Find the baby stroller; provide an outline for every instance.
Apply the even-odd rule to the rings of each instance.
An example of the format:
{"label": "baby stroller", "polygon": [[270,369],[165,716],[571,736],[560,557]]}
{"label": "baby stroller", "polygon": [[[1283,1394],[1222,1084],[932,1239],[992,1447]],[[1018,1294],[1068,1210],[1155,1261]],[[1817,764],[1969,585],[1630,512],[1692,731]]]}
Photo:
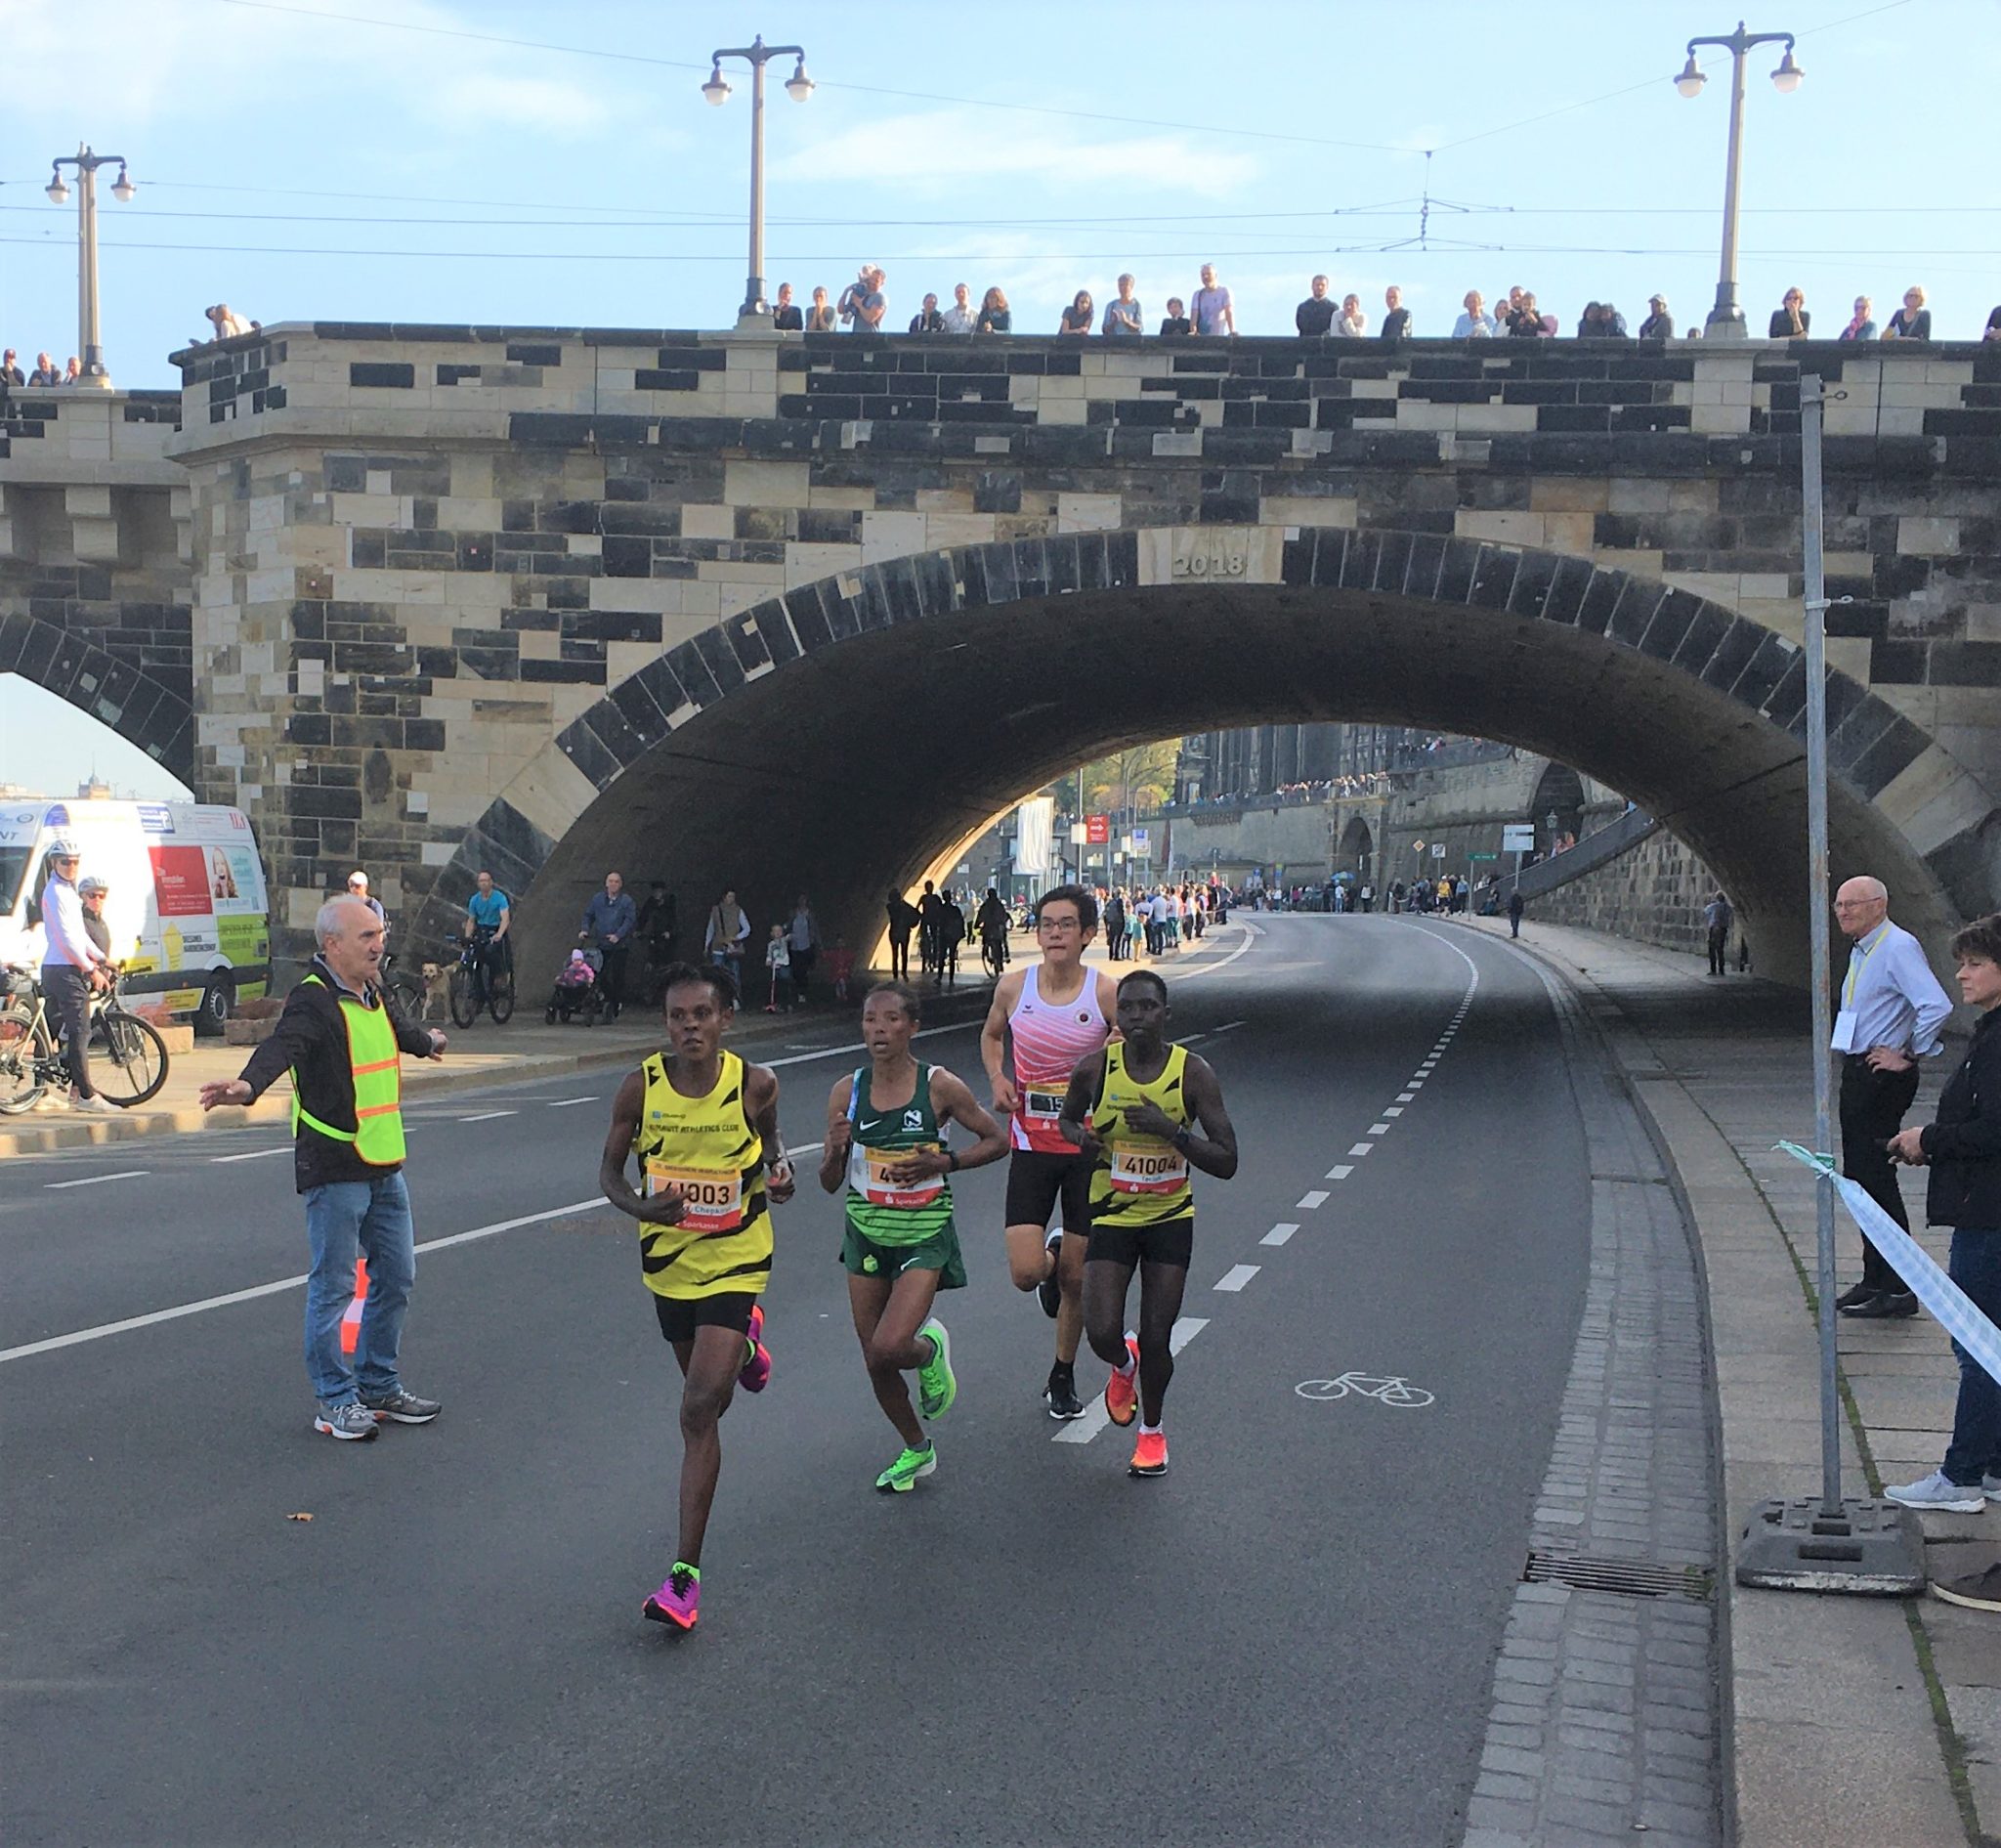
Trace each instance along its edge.
{"label": "baby stroller", "polygon": [[594,948],[573,950],[555,981],[545,1011],[545,1023],[554,1024],[560,1017],[566,1024],[580,1012],[586,1026],[594,1027],[605,1001],[599,981],[603,961],[601,953]]}

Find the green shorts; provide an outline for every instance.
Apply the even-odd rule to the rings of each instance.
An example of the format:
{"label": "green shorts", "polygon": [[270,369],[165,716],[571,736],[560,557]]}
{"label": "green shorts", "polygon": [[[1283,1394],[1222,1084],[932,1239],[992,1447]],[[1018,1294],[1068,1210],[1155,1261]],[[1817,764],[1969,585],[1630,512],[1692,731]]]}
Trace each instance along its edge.
{"label": "green shorts", "polygon": [[964,1288],[967,1280],[956,1225],[950,1225],[930,1238],[914,1244],[884,1245],[867,1237],[851,1222],[845,1225],[840,1260],[850,1274],[894,1279],[908,1268],[939,1270],[939,1290]]}

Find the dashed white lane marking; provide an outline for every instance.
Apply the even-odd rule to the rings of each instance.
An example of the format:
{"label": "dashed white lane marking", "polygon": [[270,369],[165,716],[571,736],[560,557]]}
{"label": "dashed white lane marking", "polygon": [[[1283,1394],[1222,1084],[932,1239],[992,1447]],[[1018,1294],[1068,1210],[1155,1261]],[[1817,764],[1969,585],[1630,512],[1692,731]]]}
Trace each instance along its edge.
{"label": "dashed white lane marking", "polygon": [[1297,1203],[1298,1208],[1303,1210],[1313,1210],[1323,1205],[1330,1196],[1325,1189],[1316,1189],[1305,1192]]}
{"label": "dashed white lane marking", "polygon": [[1298,1223],[1278,1223],[1259,1240],[1260,1244],[1267,1246],[1283,1246],[1299,1228]]}
{"label": "dashed white lane marking", "polygon": [[1213,1034],[1217,1036],[1237,1029],[1247,1024],[1245,1020],[1237,1020],[1218,1026],[1212,1030]]}
{"label": "dashed white lane marking", "polygon": [[503,1109],[463,1116],[456,1119],[460,1124],[472,1124],[513,1116],[519,1112],[513,1109]]}
{"label": "dashed white lane marking", "polygon": [[297,1144],[290,1142],[246,1152],[207,1158],[212,1164],[225,1164],[241,1162],[293,1152]]}
{"label": "dashed white lane marking", "polygon": [[1386,1119],[1391,1119],[1399,1117],[1404,1113],[1401,1104],[1384,1107],[1383,1116]]}
{"label": "dashed white lane marking", "polygon": [[1396,1100],[1399,1105],[1407,1104],[1415,1100],[1417,1087],[1415,1082],[1411,1088],[1399,1094]]}
{"label": "dashed white lane marking", "polygon": [[1351,1157],[1367,1156],[1375,1144],[1363,1142],[1352,1145],[1348,1152]]}
{"label": "dashed white lane marking", "polygon": [[142,1178],[151,1171],[120,1171],[114,1173],[95,1176],[63,1182],[44,1183],[46,1188],[53,1190],[66,1189],[133,1178]]}
{"label": "dashed white lane marking", "polygon": [[1392,1126],[1385,1122],[1379,1122],[1371,1126],[1367,1133],[1371,1136],[1380,1137],[1387,1135]]}
{"label": "dashed white lane marking", "polygon": [[1350,1164],[1341,1164],[1330,1169],[1325,1178],[1329,1180],[1338,1181],[1345,1180],[1354,1171]]}
{"label": "dashed white lane marking", "polygon": [[[302,1274],[0,1351],[0,1364],[303,1287],[309,1278]],[[420,1254],[484,1239],[507,1231],[586,1211],[604,1204],[601,1194],[587,1199],[415,1244]]]}
{"label": "dashed white lane marking", "polygon": [[1254,1265],[1236,1264],[1213,1287],[1221,1292],[1241,1292],[1245,1287],[1258,1272],[1260,1267]]}
{"label": "dashed white lane marking", "polygon": [[[1076,1444],[1088,1443],[1110,1424],[1101,1394],[1091,1400],[1082,1418],[1066,1422],[1053,1438],[1053,1441]],[[1210,1324],[1208,1317],[1182,1316],[1176,1320],[1171,1333],[1170,1353],[1178,1355],[1200,1331]]]}
{"label": "dashed white lane marking", "polygon": [[546,1107],[553,1108],[559,1108],[570,1107],[598,1100],[595,1096],[586,1096],[547,1101]]}

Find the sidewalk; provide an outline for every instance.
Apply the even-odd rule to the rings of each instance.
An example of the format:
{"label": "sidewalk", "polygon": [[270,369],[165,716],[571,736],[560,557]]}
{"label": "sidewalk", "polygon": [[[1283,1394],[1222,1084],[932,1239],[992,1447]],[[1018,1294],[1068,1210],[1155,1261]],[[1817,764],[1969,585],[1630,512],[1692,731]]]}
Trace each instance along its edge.
{"label": "sidewalk", "polygon": [[[1810,1285],[1815,1265],[1814,1180],[1771,1144],[1813,1141],[1808,998],[1750,977],[1708,978],[1703,960],[1585,930],[1525,923],[1520,945],[1569,981],[1599,1027],[1680,1177],[1704,1268],[1721,1419],[1726,1537],[1732,1556],[1746,1520],[1764,1500],[1820,1489],[1817,1335]],[[2001,1618],[1925,1598],[1897,1601],[1744,1589],[1723,1574],[1728,1682],[1723,1693],[1741,1848],[1981,1847],[2001,1826]],[[1862,1495],[1936,1469],[1947,1442],[1957,1375],[1946,1335],[1926,1316],[1908,1322],[1842,1323],[1839,1350],[1845,1392],[1844,1488]],[[1932,1574],[1948,1578],[1981,1569],[2001,1552],[2001,1508],[1981,1516],[1921,1516]],[[1947,1235],[1923,1228],[1923,1174],[1904,1178],[1915,1233],[1942,1265]],[[1837,1215],[1838,1276],[1853,1279],[1858,1236],[1845,1215]],[[1927,1121],[1946,1071],[1934,1066],[1908,1122]],[[1472,919],[1471,926],[1506,936],[1505,921]]]}

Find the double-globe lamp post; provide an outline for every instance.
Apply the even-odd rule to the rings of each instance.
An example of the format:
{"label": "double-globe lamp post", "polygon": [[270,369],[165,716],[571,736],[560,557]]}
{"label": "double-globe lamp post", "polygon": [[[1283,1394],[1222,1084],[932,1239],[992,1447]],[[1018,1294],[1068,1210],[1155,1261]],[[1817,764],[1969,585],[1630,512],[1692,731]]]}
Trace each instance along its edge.
{"label": "double-globe lamp post", "polygon": [[1758,44],[1782,42],[1785,48],[1780,65],[1770,75],[1775,88],[1784,95],[1797,89],[1805,77],[1793,55],[1795,36],[1790,32],[1749,33],[1741,21],[1731,35],[1693,38],[1687,42],[1687,62],[1675,83],[1679,92],[1689,99],[1699,95],[1707,79],[1695,61],[1697,46],[1719,46],[1731,52],[1733,64],[1722,254],[1716,301],[1705,322],[1706,338],[1740,339],[1747,336],[1745,318],[1737,297],[1737,250],[1741,154],[1745,95],[1745,63],[1747,53]]}
{"label": "double-globe lamp post", "polygon": [[116,163],[119,174],[110,191],[120,202],[130,201],[137,189],[129,177],[125,156],[114,154],[98,155],[86,145],[81,145],[76,155],[54,158],[46,196],[59,207],[67,201],[69,191],[61,171],[66,165],[77,170],[79,199],[79,356],[81,370],[79,383],[109,389],[112,384],[104,362],[100,334],[95,174],[98,168]]}
{"label": "double-globe lamp post", "polygon": [[729,98],[732,87],[722,76],[721,64],[724,59],[743,59],[752,66],[750,195],[748,273],[745,301],[739,312],[740,325],[747,322],[768,322],[770,312],[765,299],[763,245],[764,216],[763,131],[766,64],[776,57],[792,56],[796,61],[794,71],[784,87],[794,102],[805,103],[815,86],[806,71],[802,46],[766,46],[758,35],[750,48],[720,49],[712,54],[712,72],[701,91],[710,106],[721,107]]}

